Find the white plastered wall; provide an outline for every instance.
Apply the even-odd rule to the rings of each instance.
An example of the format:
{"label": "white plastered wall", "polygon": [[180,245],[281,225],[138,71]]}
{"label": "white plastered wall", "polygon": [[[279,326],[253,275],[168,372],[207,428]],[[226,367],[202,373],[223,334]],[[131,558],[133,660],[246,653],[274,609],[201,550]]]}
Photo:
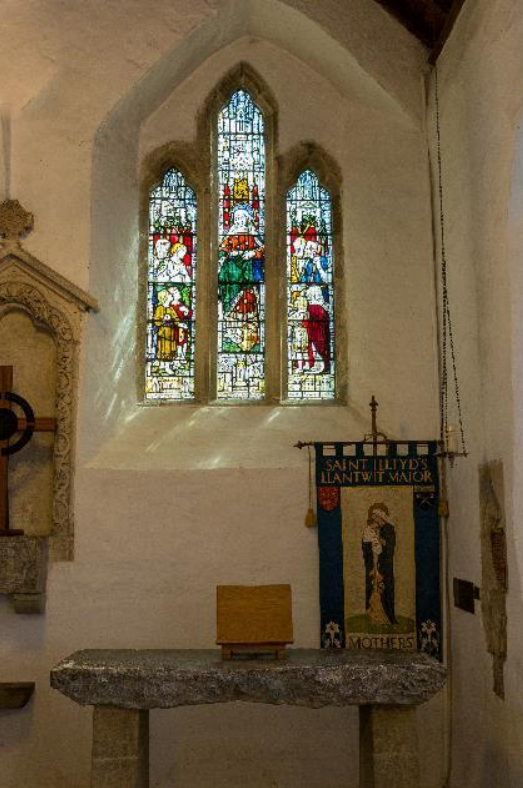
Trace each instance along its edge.
{"label": "white plastered wall", "polygon": [[[41,618],[16,617],[5,601],[0,604],[0,662],[5,680],[37,679],[35,702],[24,712],[0,716],[3,788],[87,788],[91,714],[48,688],[49,667],[76,649],[103,647],[213,647],[215,634],[214,603],[216,583],[292,583],[296,646],[318,645],[318,563],[316,534],[302,526],[307,502],[307,457],[291,447],[296,440],[359,437],[368,429],[368,401],[374,392],[380,401],[380,426],[393,437],[431,437],[437,434],[437,378],[430,197],[424,116],[422,48],[371,0],[307,2],[172,2],[100,4],[92,0],[77,6],[36,2],[27,20],[22,10],[13,18],[14,58],[22,47],[35,70],[24,67],[29,85],[19,92],[14,76],[4,101],[11,123],[10,193],[36,215],[36,229],[26,243],[33,253],[99,298],[101,314],[87,318],[82,348],[76,480],[76,561],[51,566],[47,614]],[[279,150],[283,153],[305,137],[322,144],[342,168],[350,404],[343,408],[138,407],[135,388],[139,174],[142,157],[164,141],[194,137],[196,113],[219,78],[240,60],[247,60],[267,82],[279,105]],[[160,712],[152,714],[152,785],[159,788],[190,784],[198,788],[219,788],[248,781],[251,786],[326,788],[357,780],[357,722],[355,709],[317,711],[238,705]],[[429,788],[440,788],[443,772],[443,700],[438,698],[420,711],[421,750]]]}
{"label": "white plastered wall", "polygon": [[[522,504],[521,479],[523,386],[522,382],[523,230],[523,137],[521,132],[523,68],[523,8],[519,0],[469,0],[464,6],[457,23],[439,61],[439,83],[449,283],[459,358],[459,369],[470,456],[458,462],[449,475],[450,521],[450,575],[481,583],[478,464],[499,459],[503,460],[509,569],[508,620],[508,658],[505,671],[506,699],[502,701],[492,692],[492,663],[486,649],[479,603],[474,617],[456,609],[452,610],[453,722],[453,778],[450,785],[462,788],[519,788],[523,783],[523,693],[521,688],[523,639],[521,625],[523,547],[518,516]],[[434,125],[434,85],[432,81],[429,127]]]}

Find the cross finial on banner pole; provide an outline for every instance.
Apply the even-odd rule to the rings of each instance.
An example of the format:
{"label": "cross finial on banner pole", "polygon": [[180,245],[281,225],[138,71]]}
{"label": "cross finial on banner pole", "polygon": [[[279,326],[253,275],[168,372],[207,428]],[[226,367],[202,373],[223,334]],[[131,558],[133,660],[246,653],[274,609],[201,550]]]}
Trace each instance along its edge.
{"label": "cross finial on banner pole", "polygon": [[378,403],[373,393],[370,404],[371,412],[372,434],[375,451],[376,450],[378,434],[377,425],[377,415]]}

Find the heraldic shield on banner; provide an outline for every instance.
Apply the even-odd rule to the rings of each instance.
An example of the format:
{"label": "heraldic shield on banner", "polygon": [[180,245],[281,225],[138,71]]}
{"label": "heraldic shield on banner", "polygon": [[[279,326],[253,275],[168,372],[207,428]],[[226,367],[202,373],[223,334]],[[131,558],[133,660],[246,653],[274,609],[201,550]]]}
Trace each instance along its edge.
{"label": "heraldic shield on banner", "polygon": [[387,440],[386,455],[370,454],[366,442],[315,444],[320,564],[321,643],[324,648],[420,650],[441,659],[442,651],[440,584],[440,541],[438,507],[439,499],[437,441],[402,443]]}

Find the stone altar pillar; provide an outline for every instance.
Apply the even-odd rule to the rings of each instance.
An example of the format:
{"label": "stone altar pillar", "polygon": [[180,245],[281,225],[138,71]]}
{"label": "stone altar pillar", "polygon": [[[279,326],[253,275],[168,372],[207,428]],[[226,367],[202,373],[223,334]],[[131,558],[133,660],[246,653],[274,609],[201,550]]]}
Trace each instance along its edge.
{"label": "stone altar pillar", "polygon": [[416,706],[411,706],[365,705],[359,707],[360,733],[360,788],[419,788],[419,770],[417,745]]}
{"label": "stone altar pillar", "polygon": [[149,714],[148,710],[121,709],[112,707],[96,706],[93,713],[93,730],[91,788],[149,788]]}

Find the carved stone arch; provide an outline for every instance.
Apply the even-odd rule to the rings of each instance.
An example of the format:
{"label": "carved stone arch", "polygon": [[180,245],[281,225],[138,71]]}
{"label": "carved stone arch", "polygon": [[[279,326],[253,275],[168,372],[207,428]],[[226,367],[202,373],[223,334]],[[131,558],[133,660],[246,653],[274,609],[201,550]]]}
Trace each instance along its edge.
{"label": "carved stone arch", "polygon": [[[315,173],[321,183],[329,192],[332,203],[334,266],[336,345],[336,364],[337,370],[336,399],[332,402],[346,404],[348,395],[347,322],[347,314],[345,306],[345,270],[343,236],[342,191],[342,171],[336,160],[320,145],[312,141],[304,141],[278,157],[277,211],[279,231],[278,236],[278,256],[281,266],[286,266],[286,204],[287,194],[303,171],[310,169]],[[281,313],[286,315],[286,305],[283,299],[280,307]],[[283,322],[283,331],[282,338],[286,336],[286,318]],[[285,270],[279,270],[280,277],[285,280]],[[328,405],[328,402],[322,401],[321,405]],[[282,299],[286,298],[282,292]]]}
{"label": "carved stone arch", "polygon": [[50,536],[51,557],[57,560],[72,560],[74,553],[74,529],[72,476],[73,466],[74,394],[76,378],[77,348],[73,330],[68,318],[49,302],[40,290],[30,285],[11,281],[0,283],[0,305],[19,305],[30,314],[34,322],[46,326],[55,339],[57,354],[56,405],[56,428],[53,458],[53,493],[52,526]]}
{"label": "carved stone arch", "polygon": [[51,558],[55,560],[72,560],[74,555],[73,480],[74,464],[74,430],[76,401],[78,354],[81,324],[81,316],[84,311],[98,311],[97,301],[88,294],[24,250],[18,239],[32,227],[32,215],[26,213],[17,201],[7,201],[0,205],[0,305],[1,309],[19,308],[28,314],[36,325],[44,326],[54,340],[56,351],[56,428],[53,453],[53,480],[52,519],[49,537]]}

